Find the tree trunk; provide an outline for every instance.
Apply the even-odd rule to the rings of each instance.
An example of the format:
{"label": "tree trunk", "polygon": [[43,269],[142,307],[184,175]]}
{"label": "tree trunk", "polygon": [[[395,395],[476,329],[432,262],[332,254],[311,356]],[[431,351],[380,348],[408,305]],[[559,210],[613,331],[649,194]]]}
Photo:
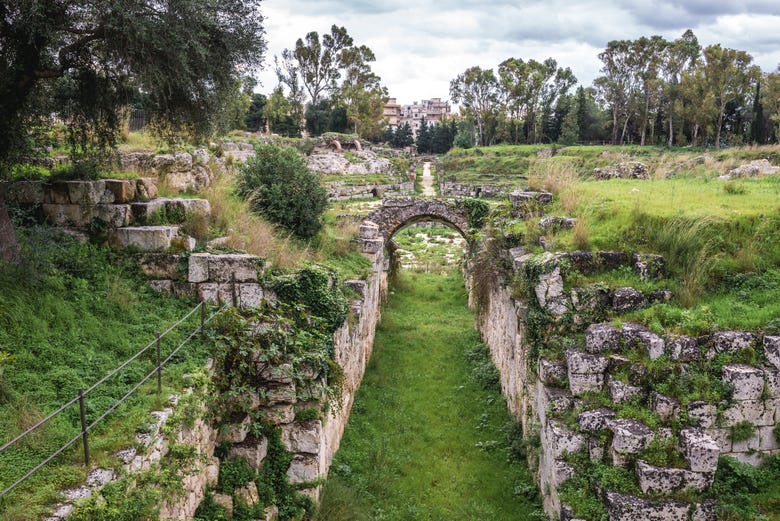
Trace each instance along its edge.
{"label": "tree trunk", "polygon": [[613,114],[613,120],[612,131],[611,144],[614,145],[617,143],[617,136],[618,116],[618,112],[617,107],[614,107],[612,112]]}
{"label": "tree trunk", "polygon": [[669,120],[669,131],[668,142],[668,146],[670,149],[673,145],[673,114],[670,109]]}
{"label": "tree trunk", "polygon": [[720,150],[720,139],[721,133],[724,114],[724,108],[722,108],[719,114],[717,128],[716,133],[715,146],[716,150]]}
{"label": "tree trunk", "polygon": [[697,143],[698,139],[699,124],[698,126],[697,122],[695,125],[694,123],[694,129],[692,139],[692,146],[695,147]]}
{"label": "tree trunk", "polygon": [[624,143],[625,135],[626,135],[627,127],[630,117],[627,115],[625,120],[621,134],[620,141],[620,142],[621,147]]}
{"label": "tree trunk", "polygon": [[0,193],[0,260],[10,263],[17,263],[20,255],[20,251],[14,226],[7,211],[3,195]]}

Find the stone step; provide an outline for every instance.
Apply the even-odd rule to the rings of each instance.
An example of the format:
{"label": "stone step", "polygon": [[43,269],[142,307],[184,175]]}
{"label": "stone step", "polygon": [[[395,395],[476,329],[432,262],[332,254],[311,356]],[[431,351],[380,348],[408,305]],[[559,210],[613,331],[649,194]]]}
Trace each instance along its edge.
{"label": "stone step", "polygon": [[208,217],[211,213],[210,205],[208,201],[204,199],[170,198],[156,198],[146,202],[136,202],[131,205],[133,221],[141,225],[152,222],[163,222],[173,224],[179,224],[183,222],[190,216],[199,215]]}
{"label": "stone step", "polygon": [[122,227],[112,231],[110,235],[110,244],[124,248],[132,248],[146,252],[154,252],[167,251],[174,247],[183,250],[192,250],[195,246],[195,240],[191,237],[179,235],[179,226],[131,226],[129,227]]}

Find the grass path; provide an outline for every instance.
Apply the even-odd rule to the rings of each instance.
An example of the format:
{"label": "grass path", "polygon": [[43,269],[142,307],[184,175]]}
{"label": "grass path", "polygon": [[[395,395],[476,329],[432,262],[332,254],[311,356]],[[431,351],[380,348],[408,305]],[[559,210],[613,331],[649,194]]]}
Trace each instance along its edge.
{"label": "grass path", "polygon": [[349,424],[326,486],[318,519],[331,521],[346,520],[509,520],[528,519],[539,505],[515,491],[533,491],[530,474],[524,464],[510,458],[507,446],[507,426],[511,420],[494,382],[491,390],[484,390],[494,368],[484,363],[479,338],[473,327],[473,316],[466,306],[466,295],[460,275],[405,274],[391,288],[392,292],[376,336],[374,354],[356,399]]}

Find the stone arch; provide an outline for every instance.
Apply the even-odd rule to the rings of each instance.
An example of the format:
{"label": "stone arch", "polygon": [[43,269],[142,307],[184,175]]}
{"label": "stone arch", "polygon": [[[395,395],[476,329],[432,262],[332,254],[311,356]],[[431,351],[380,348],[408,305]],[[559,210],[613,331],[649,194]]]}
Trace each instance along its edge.
{"label": "stone arch", "polygon": [[384,199],[381,207],[371,212],[366,218],[365,224],[376,226],[378,234],[387,244],[395,233],[405,227],[418,222],[440,222],[458,231],[463,237],[467,237],[468,223],[468,213],[451,202],[438,199],[423,199],[410,197]]}

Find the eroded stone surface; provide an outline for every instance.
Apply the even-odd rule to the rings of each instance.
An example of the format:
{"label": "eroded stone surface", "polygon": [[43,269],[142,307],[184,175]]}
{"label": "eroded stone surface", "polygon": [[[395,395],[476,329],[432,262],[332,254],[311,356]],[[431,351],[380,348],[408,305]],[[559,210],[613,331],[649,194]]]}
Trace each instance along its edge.
{"label": "eroded stone surface", "polygon": [[723,367],[723,380],[733,387],[733,398],[736,400],[759,400],[763,394],[764,388],[764,372],[758,368],[743,364],[728,364]]}
{"label": "eroded stone surface", "polygon": [[592,353],[599,353],[607,351],[614,351],[620,349],[622,335],[620,330],[608,323],[602,323],[600,324],[592,324],[588,326],[585,333],[586,337],[585,344],[586,350]]}
{"label": "eroded stone surface", "polygon": [[610,521],[688,521],[690,507],[689,503],[671,500],[651,500],[608,491],[605,497]]}
{"label": "eroded stone surface", "polygon": [[607,422],[607,426],[613,433],[612,449],[617,452],[623,454],[631,454],[636,453],[646,448],[652,440],[654,436],[653,431],[643,423],[639,421],[630,419],[614,419]]}
{"label": "eroded stone surface", "polygon": [[685,428],[680,431],[679,438],[679,448],[688,462],[690,469],[695,472],[714,472],[717,468],[718,459],[720,452],[720,448],[713,438],[702,429],[698,428]]}

